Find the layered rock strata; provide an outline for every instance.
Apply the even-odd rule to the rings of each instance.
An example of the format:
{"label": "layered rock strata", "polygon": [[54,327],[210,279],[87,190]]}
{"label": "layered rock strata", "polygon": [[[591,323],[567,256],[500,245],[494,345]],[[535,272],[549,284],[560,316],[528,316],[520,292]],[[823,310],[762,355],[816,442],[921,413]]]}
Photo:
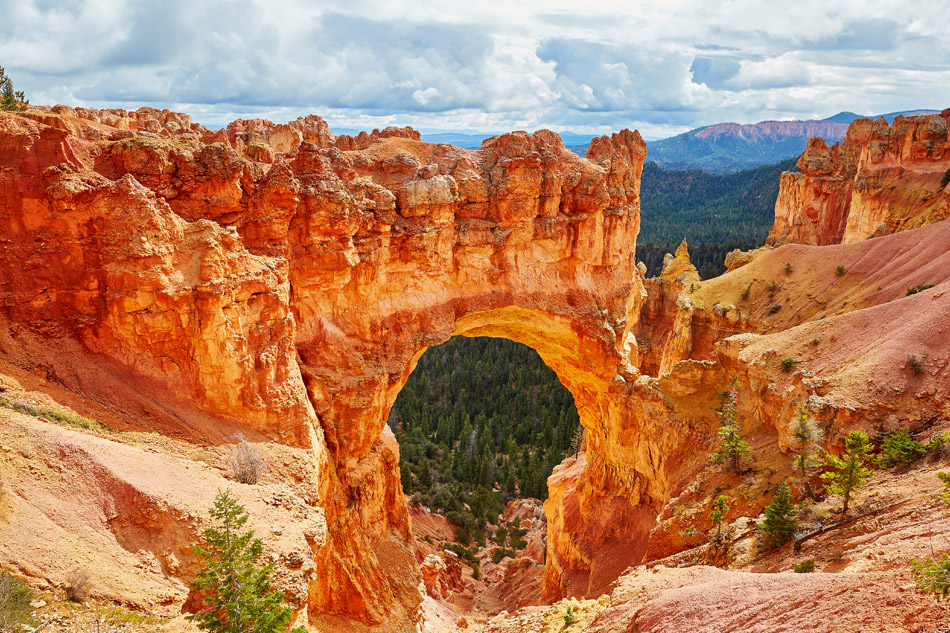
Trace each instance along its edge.
{"label": "layered rock strata", "polygon": [[[476,151],[423,143],[411,128],[335,137],[317,116],[291,122],[239,121],[213,132],[169,111],[73,110],[59,106],[0,116],[0,350],[5,358],[54,384],[108,406],[127,426],[211,445],[225,444],[237,432],[293,448],[296,467],[283,476],[304,504],[322,509],[327,533],[309,544],[313,563],[295,583],[295,601],[318,627],[358,623],[395,630],[410,627],[423,593],[443,595],[454,587],[434,558],[421,573],[410,539],[411,523],[398,477],[398,447],[384,420],[421,353],[453,335],[499,336],[534,347],[572,393],[585,430],[585,451],[554,469],[546,504],[545,598],[601,594],[627,567],[683,546],[655,520],[706,463],[715,439],[716,394],[736,376],[747,428],[787,449],[787,425],[802,400],[828,428],[828,446],[834,450],[843,430],[859,424],[876,433],[946,415],[948,348],[946,327],[947,221],[875,240],[824,248],[791,244],[747,258],[721,278],[700,282],[683,244],[657,279],[644,280],[634,261],[644,143],[634,131],[594,140],[584,160],[566,150],[554,132],[515,133],[489,139]],[[813,141],[796,180],[816,204],[814,217],[795,212],[776,222],[775,239],[855,242],[880,215],[889,232],[936,221],[940,214],[897,186],[885,214],[854,206],[860,174],[898,164],[908,183],[938,180],[947,128],[944,117],[898,120],[893,128],[858,122],[872,131],[831,149]],[[907,372],[901,356],[922,354],[923,376]],[[907,287],[937,286],[906,296]],[[850,194],[848,206],[830,202]],[[786,372],[781,358],[797,362]]]}
{"label": "layered rock strata", "polygon": [[857,119],[850,126],[844,139],[830,147],[822,138],[812,138],[797,164],[801,171],[783,173],[775,208],[775,221],[768,237],[769,244],[799,243],[820,245],[853,242],[924,225],[950,217],[950,196],[942,179],[950,166],[949,110],[940,115],[898,116],[890,126],[885,119]]}
{"label": "layered rock strata", "polygon": [[645,149],[638,133],[627,131],[593,141],[585,159],[577,158],[553,132],[515,133],[488,139],[478,151],[422,143],[411,128],[335,137],[316,116],[281,125],[239,120],[223,131],[211,132],[172,112],[74,110],[59,106],[0,116],[0,224],[0,302],[8,330],[1,342],[5,356],[77,391],[146,417],[141,426],[218,444],[238,430],[310,450],[308,502],[325,508],[329,537],[315,553],[308,608],[313,617],[343,617],[374,625],[407,621],[419,600],[419,575],[409,540],[410,524],[398,477],[398,448],[383,421],[421,353],[455,334],[506,337],[535,347],[573,394],[588,436],[586,466],[571,490],[580,512],[549,538],[547,593],[587,593],[639,558],[645,545],[638,543],[668,495],[670,473],[684,450],[683,430],[651,421],[649,407],[667,407],[654,384],[639,378],[636,335],[644,287],[632,259],[639,225],[639,180]]}

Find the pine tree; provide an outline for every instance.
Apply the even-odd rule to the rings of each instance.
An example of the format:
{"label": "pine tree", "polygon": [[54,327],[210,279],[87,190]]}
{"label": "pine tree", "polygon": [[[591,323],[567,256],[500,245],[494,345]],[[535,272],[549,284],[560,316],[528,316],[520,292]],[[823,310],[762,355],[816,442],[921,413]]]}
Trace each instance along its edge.
{"label": "pine tree", "polygon": [[428,492],[432,486],[433,482],[433,478],[430,466],[428,460],[423,460],[417,474],[419,485],[422,491]]}
{"label": "pine tree", "polygon": [[765,520],[760,529],[769,535],[769,544],[775,546],[786,542],[793,534],[797,525],[795,519],[796,511],[791,501],[791,492],[790,487],[787,483],[783,483],[777,488],[772,504],[765,508]]}
{"label": "pine tree", "polygon": [[584,431],[584,427],[579,424],[576,429],[571,440],[571,450],[573,451],[573,455],[575,459],[577,458],[581,447],[583,443]]}
{"label": "pine tree", "polygon": [[713,501],[713,510],[709,516],[710,520],[717,526],[717,532],[716,539],[721,538],[721,525],[724,517],[730,510],[728,504],[729,498],[725,495],[720,495]]}
{"label": "pine tree", "polygon": [[739,424],[737,414],[737,381],[734,377],[730,390],[722,392],[719,396],[720,400],[720,406],[716,411],[721,424],[719,431],[720,439],[719,451],[711,456],[717,464],[728,460],[732,469],[736,474],[741,474],[742,470],[741,465],[742,460],[747,459],[751,456],[751,447],[742,437],[739,430]]}
{"label": "pine tree", "polygon": [[810,484],[809,479],[821,464],[820,450],[823,439],[823,431],[809,418],[807,404],[803,402],[799,406],[797,418],[790,427],[791,437],[791,448],[795,453],[793,459],[793,466],[800,474],[804,490],[813,501],[818,499]]}
{"label": "pine tree", "polygon": [[[195,546],[195,552],[205,560],[205,567],[190,585],[196,590],[208,593],[202,609],[186,617],[196,622],[199,628],[216,633],[277,633],[286,630],[293,612],[282,606],[282,592],[271,591],[272,563],[261,568],[257,566],[263,550],[263,541],[254,538],[254,531],[240,532],[248,520],[246,511],[227,491],[218,493],[210,512],[217,525],[204,531],[204,546]],[[304,627],[297,627],[292,633],[306,633]]]}
{"label": "pine tree", "polygon": [[29,103],[22,91],[14,91],[11,79],[5,75],[4,69],[0,66],[0,110],[13,112],[22,111]]}
{"label": "pine tree", "polygon": [[828,483],[828,492],[834,495],[843,497],[844,501],[842,512],[847,514],[851,493],[855,490],[863,486],[872,475],[874,471],[864,466],[871,458],[870,453],[872,447],[866,433],[861,430],[854,430],[847,436],[845,443],[845,454],[840,458],[829,454],[826,458],[826,466],[835,470],[822,473],[820,477]]}

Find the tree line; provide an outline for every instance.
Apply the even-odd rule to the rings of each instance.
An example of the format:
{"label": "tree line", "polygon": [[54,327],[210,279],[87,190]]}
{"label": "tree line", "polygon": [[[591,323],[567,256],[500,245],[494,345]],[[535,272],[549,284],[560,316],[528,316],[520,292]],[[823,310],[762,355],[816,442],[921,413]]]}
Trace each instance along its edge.
{"label": "tree line", "polygon": [[426,350],[393,406],[388,421],[400,445],[400,465],[403,488],[413,499],[459,524],[463,542],[469,536],[479,542],[484,539],[488,524],[495,524],[509,499],[530,497],[544,500],[547,495],[546,479],[572,449],[580,422],[571,394],[531,348],[505,339],[455,337],[445,344]]}

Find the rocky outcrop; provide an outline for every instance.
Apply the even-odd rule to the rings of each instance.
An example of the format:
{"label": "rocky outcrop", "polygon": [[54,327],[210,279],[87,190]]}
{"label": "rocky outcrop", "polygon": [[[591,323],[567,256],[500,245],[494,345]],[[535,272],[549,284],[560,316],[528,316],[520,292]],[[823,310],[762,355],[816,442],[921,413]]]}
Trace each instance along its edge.
{"label": "rocky outcrop", "polygon": [[82,111],[59,107],[0,117],[2,223],[0,299],[9,334],[1,339],[4,355],[75,390],[150,416],[144,426],[171,430],[194,441],[220,442],[238,430],[310,450],[306,500],[326,510],[327,542],[314,551],[315,573],[309,584],[308,609],[314,618],[344,617],[375,625],[406,622],[419,602],[419,573],[411,549],[409,519],[398,478],[398,448],[383,421],[421,352],[455,334],[506,337],[533,346],[572,392],[588,435],[587,466],[575,489],[581,512],[549,540],[549,560],[571,551],[571,577],[550,574],[549,592],[590,592],[640,555],[627,546],[645,531],[668,494],[670,456],[684,449],[681,429],[654,423],[642,408],[627,406],[631,400],[663,401],[654,387],[638,381],[639,350],[635,335],[644,288],[632,258],[639,225],[639,180],[645,146],[637,133],[626,131],[592,141],[586,160],[571,154],[554,132],[516,133],[488,139],[478,151],[421,143],[413,130],[395,128],[336,139],[315,116],[282,125],[240,120],[218,134],[165,111]]}
{"label": "rocky outcrop", "polygon": [[[478,151],[421,143],[416,132],[401,127],[335,138],[316,116],[281,125],[243,120],[214,133],[166,111],[85,111],[56,107],[0,117],[0,320],[0,351],[6,359],[60,387],[109,405],[137,428],[219,447],[238,431],[293,451],[295,468],[282,474],[298,501],[325,517],[326,533],[309,543],[310,560],[288,559],[293,594],[310,621],[329,628],[352,621],[393,630],[411,625],[420,602],[453,590],[438,562],[413,550],[410,517],[398,474],[399,449],[384,420],[424,349],[456,335],[505,337],[534,347],[573,395],[585,432],[585,451],[556,468],[547,484],[544,597],[600,595],[628,567],[683,544],[655,527],[665,507],[704,466],[715,439],[717,394],[736,375],[745,414],[762,437],[784,435],[797,403],[807,399],[828,429],[829,448],[853,425],[879,430],[946,412],[947,339],[944,334],[947,222],[830,250],[794,244],[768,250],[722,277],[700,282],[683,243],[655,280],[644,280],[634,261],[644,141],[630,130],[592,141],[585,160],[566,150],[557,134],[518,132],[488,139]],[[828,177],[828,195],[847,188],[845,160],[860,148],[854,183],[868,164],[900,163],[908,182],[933,178],[940,143],[925,140],[924,118],[896,122],[885,140],[861,142],[857,133],[839,148],[809,146],[803,187]],[[538,578],[539,538],[503,571],[507,582]],[[900,363],[909,350],[926,349],[926,376],[910,375]],[[820,235],[788,216],[798,235]],[[897,335],[893,343],[868,347],[869,339]],[[890,368],[880,384],[873,369],[882,361]],[[895,231],[920,220],[920,215],[894,223]],[[852,203],[840,238],[848,242]],[[794,372],[781,367],[785,356],[797,360]],[[908,287],[937,285],[905,297]]]}
{"label": "rocky outcrop", "polygon": [[928,115],[904,118],[899,115],[890,127],[884,119],[857,119],[850,126],[844,139],[830,148],[822,138],[812,138],[797,164],[800,171],[783,173],[775,210],[775,220],[768,239],[770,244],[798,243],[818,245],[855,242],[872,236],[891,233],[928,224],[950,217],[950,193],[939,186],[950,165],[949,111],[939,115]]}
{"label": "rocky outcrop", "polygon": [[458,592],[464,589],[462,577],[462,564],[455,552],[445,551],[441,554],[429,554],[421,564],[421,570],[424,587],[428,595],[437,599],[442,599],[448,596],[450,592]]}

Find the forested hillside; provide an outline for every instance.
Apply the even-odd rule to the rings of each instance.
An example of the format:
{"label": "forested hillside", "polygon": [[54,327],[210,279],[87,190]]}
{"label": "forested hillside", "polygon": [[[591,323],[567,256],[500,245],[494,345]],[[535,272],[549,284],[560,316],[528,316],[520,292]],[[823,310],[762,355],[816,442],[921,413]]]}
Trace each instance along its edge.
{"label": "forested hillside", "polygon": [[782,171],[795,170],[795,158],[781,162],[731,174],[711,174],[695,170],[668,170],[652,162],[645,162],[641,184],[641,228],[637,245],[637,259],[646,262],[649,277],[659,273],[665,253],[673,253],[683,238],[687,239],[691,260],[705,279],[726,271],[723,262],[726,254],[736,248],[747,250],[763,245],[774,219],[774,207]]}
{"label": "forested hillside", "polygon": [[580,424],[572,396],[532,348],[504,339],[455,337],[445,344],[426,350],[394,405],[388,421],[400,444],[400,464],[404,491],[469,531],[478,540],[482,540],[487,522],[494,523],[508,500],[518,497],[545,499],[547,495],[546,480],[552,470],[571,450]]}

